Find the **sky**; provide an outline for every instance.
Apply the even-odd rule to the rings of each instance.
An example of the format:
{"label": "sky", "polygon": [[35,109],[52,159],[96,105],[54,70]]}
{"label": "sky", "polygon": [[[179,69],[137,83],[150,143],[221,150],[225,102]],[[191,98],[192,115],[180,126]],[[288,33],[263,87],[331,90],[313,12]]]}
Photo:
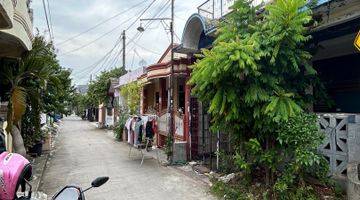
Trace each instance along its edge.
{"label": "sky", "polygon": [[[72,69],[72,76],[74,84],[80,85],[88,83],[91,73],[94,77],[103,70],[107,70],[122,65],[122,55],[119,54],[123,44],[116,45],[119,38],[123,30],[127,29],[126,33],[127,41],[134,41],[127,44],[126,59],[126,69],[133,70],[144,64],[155,64],[170,43],[170,32],[163,27],[167,26],[159,21],[153,21],[146,29],[140,37],[135,37],[138,33],[137,28],[140,24],[139,17],[141,12],[151,5],[141,18],[149,18],[154,17],[157,13],[158,17],[170,17],[170,0],[48,0],[50,9],[49,21],[52,23],[53,41],[61,66]],[[197,7],[206,0],[179,0],[175,2],[175,34],[176,32],[175,42],[179,43],[186,21],[192,14],[197,12]],[[33,0],[31,6],[34,11],[34,32],[43,35],[50,41],[42,0]],[[79,34],[112,17],[118,15],[107,22],[101,24],[92,30],[80,35]],[[113,53],[104,58],[105,55],[114,48]],[[143,22],[144,27],[148,22]]]}

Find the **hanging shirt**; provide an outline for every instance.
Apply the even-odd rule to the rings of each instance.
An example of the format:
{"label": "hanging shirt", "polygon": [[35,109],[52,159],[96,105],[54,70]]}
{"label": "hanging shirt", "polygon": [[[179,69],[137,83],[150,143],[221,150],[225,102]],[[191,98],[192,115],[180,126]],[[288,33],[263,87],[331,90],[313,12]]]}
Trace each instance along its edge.
{"label": "hanging shirt", "polygon": [[146,129],[146,137],[152,139],[154,135],[153,125],[152,121],[147,121],[145,131]]}
{"label": "hanging shirt", "polygon": [[142,134],[143,122],[141,119],[137,121],[136,120],[134,130],[135,134],[134,141],[135,145],[140,144],[142,140]]}

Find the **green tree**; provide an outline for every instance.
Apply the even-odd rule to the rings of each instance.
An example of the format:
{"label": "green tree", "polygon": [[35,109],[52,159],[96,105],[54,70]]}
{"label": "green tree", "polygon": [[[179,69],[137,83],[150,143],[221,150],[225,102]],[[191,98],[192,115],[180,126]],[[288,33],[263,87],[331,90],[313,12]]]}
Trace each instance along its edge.
{"label": "green tree", "polygon": [[235,158],[241,167],[252,173],[253,164],[266,170],[266,181],[268,185],[274,184],[275,172],[278,168],[280,163],[278,153],[284,151],[294,151],[284,148],[277,140],[277,130],[282,124],[304,112],[314,99],[312,94],[308,92],[317,79],[316,72],[310,64],[311,54],[307,51],[306,44],[310,39],[306,26],[310,21],[311,10],[307,8],[305,0],[278,0],[267,6],[262,14],[256,15],[257,8],[251,6],[251,1],[239,0],[234,2],[233,10],[220,25],[217,38],[214,43],[213,48],[209,50],[204,49],[198,60],[194,65],[190,83],[194,85],[194,94],[198,96],[200,100],[209,104],[208,112],[212,115],[212,131],[222,130],[234,138],[237,154]]}
{"label": "green tree", "polygon": [[87,94],[89,98],[91,107],[92,106],[97,106],[102,103],[107,102],[109,97],[107,95],[111,77],[112,78],[118,78],[126,73],[126,70],[123,68],[116,68],[109,71],[104,71],[92,82],[90,82],[89,87]]}
{"label": "green tree", "polygon": [[[43,103],[46,102],[46,94],[44,95],[48,88],[56,85],[60,85],[64,84],[64,87],[68,87],[65,82],[71,81],[69,78],[65,81],[61,79],[60,73],[63,73],[63,69],[59,66],[53,46],[51,43],[47,43],[42,36],[37,36],[33,39],[32,50],[25,53],[21,59],[15,60],[3,60],[1,64],[2,69],[0,72],[1,80],[3,81],[2,86],[7,89],[5,95],[5,99],[9,102],[8,107],[7,120],[8,124],[6,128],[7,132],[12,135],[15,150],[21,154],[25,154],[24,142],[20,132],[20,121],[23,117],[24,113],[27,111],[33,115],[32,120],[28,125],[33,126],[34,130],[25,128],[23,134],[34,134],[40,131],[40,112],[44,110],[44,106],[51,107],[53,103],[56,104],[56,101],[47,102],[47,106]],[[26,130],[33,130],[27,133]],[[65,96],[69,94],[64,94]]]}
{"label": "green tree", "polygon": [[31,81],[36,81],[38,86],[45,87],[47,82],[50,78],[52,72],[51,67],[54,64],[53,57],[51,50],[41,37],[36,37],[33,42],[33,47],[31,51],[25,54],[23,58],[16,62],[7,62],[3,63],[1,72],[4,79],[4,84],[8,86],[8,101],[9,99],[7,118],[8,123],[6,129],[8,133],[12,134],[14,142],[14,148],[24,154],[24,145],[19,129],[19,123],[26,109],[27,103],[27,97],[31,97],[32,103],[34,105],[38,105],[40,97],[39,98],[38,90],[32,90],[35,89],[27,84]]}
{"label": "green tree", "polygon": [[74,97],[74,93],[75,89],[72,85],[72,81],[70,77],[71,71],[67,69],[62,68],[59,66],[57,66],[53,75],[56,81],[50,82],[47,86],[46,90],[43,91],[42,97],[44,105],[44,112],[47,113],[66,114],[70,114],[70,104]]}
{"label": "green tree", "polygon": [[124,98],[130,114],[138,114],[140,105],[141,91],[142,86],[140,83],[136,82],[132,82],[122,87],[120,91],[121,94]]}

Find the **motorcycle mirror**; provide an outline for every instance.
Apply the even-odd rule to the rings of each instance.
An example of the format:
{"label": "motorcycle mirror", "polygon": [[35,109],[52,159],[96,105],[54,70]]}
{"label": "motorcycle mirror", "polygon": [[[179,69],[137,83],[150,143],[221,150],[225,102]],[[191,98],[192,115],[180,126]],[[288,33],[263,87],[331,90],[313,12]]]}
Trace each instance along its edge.
{"label": "motorcycle mirror", "polygon": [[91,186],[94,187],[99,187],[105,183],[109,180],[109,177],[100,177],[96,178],[93,182],[92,180]]}

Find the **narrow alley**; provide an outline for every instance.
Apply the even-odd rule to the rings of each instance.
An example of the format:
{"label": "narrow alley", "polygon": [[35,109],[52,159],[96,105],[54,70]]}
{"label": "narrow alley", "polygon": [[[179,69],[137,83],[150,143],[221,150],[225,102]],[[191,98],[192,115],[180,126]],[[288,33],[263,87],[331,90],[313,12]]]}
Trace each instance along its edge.
{"label": "narrow alley", "polygon": [[54,194],[66,185],[72,184],[84,188],[88,187],[93,179],[99,176],[109,176],[110,180],[103,186],[89,191],[85,194],[87,199],[93,200],[98,199],[116,200],[127,199],[191,199],[213,199],[209,193],[206,185],[180,173],[171,167],[160,167],[154,159],[146,159],[144,163],[140,168],[140,152],[134,151],[131,158],[128,157],[129,147],[123,143],[117,142],[104,131],[98,129],[92,124],[77,117],[66,117],[56,140],[56,148],[52,155],[51,155],[40,186],[40,190],[46,193],[49,199]]}

